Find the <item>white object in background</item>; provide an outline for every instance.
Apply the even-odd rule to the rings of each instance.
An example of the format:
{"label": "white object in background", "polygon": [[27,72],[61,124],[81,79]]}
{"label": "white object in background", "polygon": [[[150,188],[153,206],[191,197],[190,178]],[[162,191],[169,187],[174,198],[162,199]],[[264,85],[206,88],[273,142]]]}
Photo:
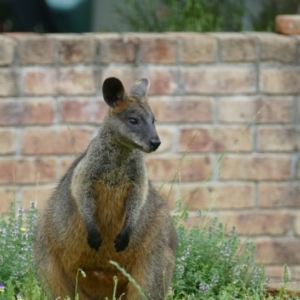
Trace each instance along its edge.
{"label": "white object in background", "polygon": [[81,2],[84,0],[45,0],[48,6],[54,9],[63,10],[67,10],[71,9],[75,7]]}

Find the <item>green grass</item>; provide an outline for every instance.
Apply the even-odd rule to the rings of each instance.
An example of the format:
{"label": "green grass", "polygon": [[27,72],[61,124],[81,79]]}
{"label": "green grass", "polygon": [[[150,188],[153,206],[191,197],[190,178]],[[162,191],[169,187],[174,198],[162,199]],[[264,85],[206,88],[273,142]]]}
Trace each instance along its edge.
{"label": "green grass", "polygon": [[[277,296],[266,296],[266,280],[263,266],[254,265],[255,248],[253,243],[249,242],[242,244],[233,227],[229,235],[225,235],[225,226],[216,220],[203,220],[205,225],[187,230],[182,220],[186,216],[181,207],[182,202],[178,201],[174,220],[176,224],[178,240],[176,263],[172,286],[167,300],[187,299],[191,300],[202,299],[236,300],[241,299],[262,299],[275,300],[283,299],[300,300],[297,296],[287,292],[288,283],[290,279],[288,268],[284,265],[282,284]],[[26,300],[48,300],[36,279],[33,268],[32,245],[37,212],[33,204],[27,213],[20,209],[15,214],[15,204],[11,203],[9,215],[0,215],[0,300],[7,300],[21,299]],[[138,285],[130,275],[124,270],[120,271],[139,289]],[[77,276],[86,276],[82,270],[78,270]],[[113,262],[118,269],[122,268]],[[116,299],[113,294],[111,299]],[[80,300],[77,294],[76,300]],[[117,285],[117,278],[114,279]]]}

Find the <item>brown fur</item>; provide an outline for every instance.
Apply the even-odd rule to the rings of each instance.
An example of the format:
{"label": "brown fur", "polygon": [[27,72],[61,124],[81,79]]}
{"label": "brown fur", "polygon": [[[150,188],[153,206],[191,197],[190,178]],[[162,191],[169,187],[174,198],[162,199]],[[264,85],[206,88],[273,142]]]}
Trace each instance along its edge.
{"label": "brown fur", "polygon": [[[175,233],[166,205],[149,182],[142,151],[149,152],[156,150],[159,141],[153,123],[153,116],[145,98],[148,85],[144,79],[137,82],[129,95],[125,95],[119,82],[115,79],[108,79],[108,84],[103,87],[104,98],[111,108],[97,137],[93,140],[84,154],[75,161],[56,189],[39,218],[34,250],[36,267],[41,281],[52,298],[69,296],[74,299],[76,276],[79,268],[86,272],[86,277],[78,276],[78,293],[81,300],[99,300],[112,298],[114,286],[114,276],[118,277],[117,298],[123,295],[122,300],[135,300],[142,299],[137,290],[109,261],[113,260],[126,270],[135,279],[149,299],[157,300],[165,298],[170,284],[174,267]],[[139,120],[139,127],[129,123],[132,118]]]}

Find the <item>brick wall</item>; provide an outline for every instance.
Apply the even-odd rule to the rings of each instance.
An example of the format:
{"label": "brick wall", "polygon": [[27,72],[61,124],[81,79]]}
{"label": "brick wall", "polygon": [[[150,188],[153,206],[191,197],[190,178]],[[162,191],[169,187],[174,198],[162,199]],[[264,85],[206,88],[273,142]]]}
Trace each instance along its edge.
{"label": "brick wall", "polygon": [[190,205],[190,223],[194,224],[200,220],[196,216],[199,209],[205,214],[218,214],[220,219],[229,226],[236,225],[239,235],[253,239],[258,246],[257,261],[269,264],[268,271],[273,274],[281,274],[281,265],[286,262],[291,266],[293,276],[300,278],[300,157],[298,153],[300,145],[299,131],[300,109],[300,71],[299,36],[289,37],[266,33],[216,34],[169,33],[165,34],[111,34],[59,35],[13,34],[0,36],[0,212],[6,212],[10,201],[15,197],[27,208],[31,199],[37,199],[40,209],[58,180],[62,176],[77,154],[84,150],[97,131],[107,110],[101,96],[101,84],[106,77],[113,76],[119,77],[127,88],[139,77],[146,76],[152,81],[149,93],[150,103],[158,121],[157,128],[163,143],[156,153],[147,157],[149,176],[158,184],[167,182],[162,189],[162,194],[167,195],[171,185],[168,181],[173,178],[180,164],[180,169],[169,198],[170,207],[181,194],[185,203]]}

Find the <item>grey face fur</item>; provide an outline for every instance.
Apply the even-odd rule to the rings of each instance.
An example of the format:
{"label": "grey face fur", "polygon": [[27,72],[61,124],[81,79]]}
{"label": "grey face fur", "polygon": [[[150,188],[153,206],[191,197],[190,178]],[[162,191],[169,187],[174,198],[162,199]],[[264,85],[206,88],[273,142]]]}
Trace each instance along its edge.
{"label": "grey face fur", "polygon": [[124,145],[132,149],[136,148],[145,152],[151,152],[156,150],[161,143],[157,134],[154,124],[155,120],[146,98],[149,85],[148,79],[142,78],[136,81],[132,87],[130,93],[126,94],[125,93],[123,85],[119,79],[115,78],[109,78],[104,81],[103,88],[104,101],[111,107],[108,119],[109,126],[112,129],[117,140]]}

